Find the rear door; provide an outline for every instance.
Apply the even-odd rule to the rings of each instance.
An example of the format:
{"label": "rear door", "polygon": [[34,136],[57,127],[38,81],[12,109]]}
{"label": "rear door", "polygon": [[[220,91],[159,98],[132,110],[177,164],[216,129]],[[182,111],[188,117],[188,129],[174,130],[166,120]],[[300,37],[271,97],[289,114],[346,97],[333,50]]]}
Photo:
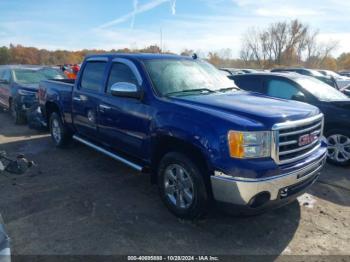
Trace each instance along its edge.
{"label": "rear door", "polygon": [[74,125],[79,135],[95,141],[98,135],[98,109],[101,95],[104,89],[104,85],[107,65],[108,61],[108,57],[99,57],[97,58],[88,59],[85,64],[80,78],[73,91],[72,98],[72,113]]}

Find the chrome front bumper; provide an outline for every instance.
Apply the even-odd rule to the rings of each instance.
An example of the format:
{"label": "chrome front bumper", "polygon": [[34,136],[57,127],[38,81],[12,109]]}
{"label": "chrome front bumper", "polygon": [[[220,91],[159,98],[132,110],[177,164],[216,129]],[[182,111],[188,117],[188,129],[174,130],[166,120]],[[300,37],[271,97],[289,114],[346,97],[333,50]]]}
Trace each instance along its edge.
{"label": "chrome front bumper", "polygon": [[314,182],[313,178],[316,179],[317,175],[324,165],[326,160],[326,153],[321,158],[299,170],[292,172],[268,178],[254,179],[234,178],[216,171],[215,175],[211,176],[211,181],[213,194],[216,201],[243,206],[249,206],[253,198],[259,194],[264,193],[269,195],[269,201],[280,200],[286,195],[288,195],[288,187],[292,187],[295,185],[299,185],[312,179],[311,184]]}

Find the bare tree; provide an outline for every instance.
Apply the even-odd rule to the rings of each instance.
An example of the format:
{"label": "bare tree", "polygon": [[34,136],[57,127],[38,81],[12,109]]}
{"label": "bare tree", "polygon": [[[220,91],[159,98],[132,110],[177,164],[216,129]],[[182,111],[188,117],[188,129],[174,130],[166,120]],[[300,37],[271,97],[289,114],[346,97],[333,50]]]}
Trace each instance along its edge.
{"label": "bare tree", "polygon": [[317,41],[318,31],[312,31],[308,25],[304,24],[298,20],[293,20],[289,22],[280,22],[271,24],[265,29],[260,30],[256,28],[249,29],[243,37],[240,58],[247,64],[254,64],[259,67],[264,67],[276,65],[287,65],[302,64],[309,61],[317,61],[318,65],[325,59],[329,57],[331,53],[337,46],[336,42],[321,43]]}

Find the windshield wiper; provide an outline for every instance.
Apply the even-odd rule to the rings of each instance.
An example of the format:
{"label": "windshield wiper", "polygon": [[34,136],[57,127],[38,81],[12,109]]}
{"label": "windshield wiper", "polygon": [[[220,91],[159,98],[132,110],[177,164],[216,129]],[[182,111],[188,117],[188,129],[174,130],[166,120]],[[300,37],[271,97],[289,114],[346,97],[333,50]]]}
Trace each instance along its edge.
{"label": "windshield wiper", "polygon": [[234,90],[242,90],[238,87],[229,87],[227,88],[223,88],[217,90],[220,92],[224,92]]}
{"label": "windshield wiper", "polygon": [[197,89],[189,89],[178,91],[172,92],[165,94],[167,96],[176,94],[191,93],[196,92],[205,93],[203,92],[208,93],[215,93],[215,91],[207,88],[199,88]]}

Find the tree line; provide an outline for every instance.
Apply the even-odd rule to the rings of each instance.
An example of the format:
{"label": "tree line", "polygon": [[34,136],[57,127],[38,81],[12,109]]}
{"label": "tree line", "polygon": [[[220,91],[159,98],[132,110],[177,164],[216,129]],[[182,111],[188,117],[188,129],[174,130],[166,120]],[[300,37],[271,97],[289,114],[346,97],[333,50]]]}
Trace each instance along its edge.
{"label": "tree line", "polygon": [[73,51],[61,50],[51,51],[44,49],[38,49],[34,47],[25,47],[21,45],[16,45],[10,44],[9,48],[6,46],[0,47],[0,64],[24,64],[29,65],[33,64],[44,65],[56,65],[73,64],[77,64],[81,63],[86,55],[92,54],[113,53],[117,52],[122,53],[130,53],[134,52],[149,53],[159,53],[161,52],[160,48],[156,45],[152,45],[145,48],[136,50],[137,49],[131,50],[127,48],[115,50],[117,49],[110,50],[86,49],[78,51]]}
{"label": "tree line", "polygon": [[[182,55],[191,55],[196,52],[200,57],[204,57],[213,64],[219,67],[254,68],[259,68],[264,69],[285,66],[304,66],[310,68],[321,68],[335,70],[347,69],[350,70],[350,53],[344,53],[336,58],[332,56],[333,51],[338,47],[339,43],[335,41],[322,42],[318,40],[319,35],[319,31],[313,29],[308,25],[297,20],[288,21],[273,23],[264,28],[249,28],[242,37],[240,55],[237,59],[232,59],[232,50],[228,48],[217,51],[203,53],[199,50],[195,51],[194,50],[186,49],[181,52]],[[84,57],[89,54],[116,52],[161,53],[165,52],[156,45],[152,45],[142,49],[132,49],[126,48],[122,49],[102,50],[90,50],[86,49],[78,51],[71,51],[61,50],[49,51],[49,50],[10,44],[9,48],[6,46],[0,47],[0,64],[32,64],[53,65],[72,64],[81,63]],[[165,53],[171,53],[169,50]]]}

